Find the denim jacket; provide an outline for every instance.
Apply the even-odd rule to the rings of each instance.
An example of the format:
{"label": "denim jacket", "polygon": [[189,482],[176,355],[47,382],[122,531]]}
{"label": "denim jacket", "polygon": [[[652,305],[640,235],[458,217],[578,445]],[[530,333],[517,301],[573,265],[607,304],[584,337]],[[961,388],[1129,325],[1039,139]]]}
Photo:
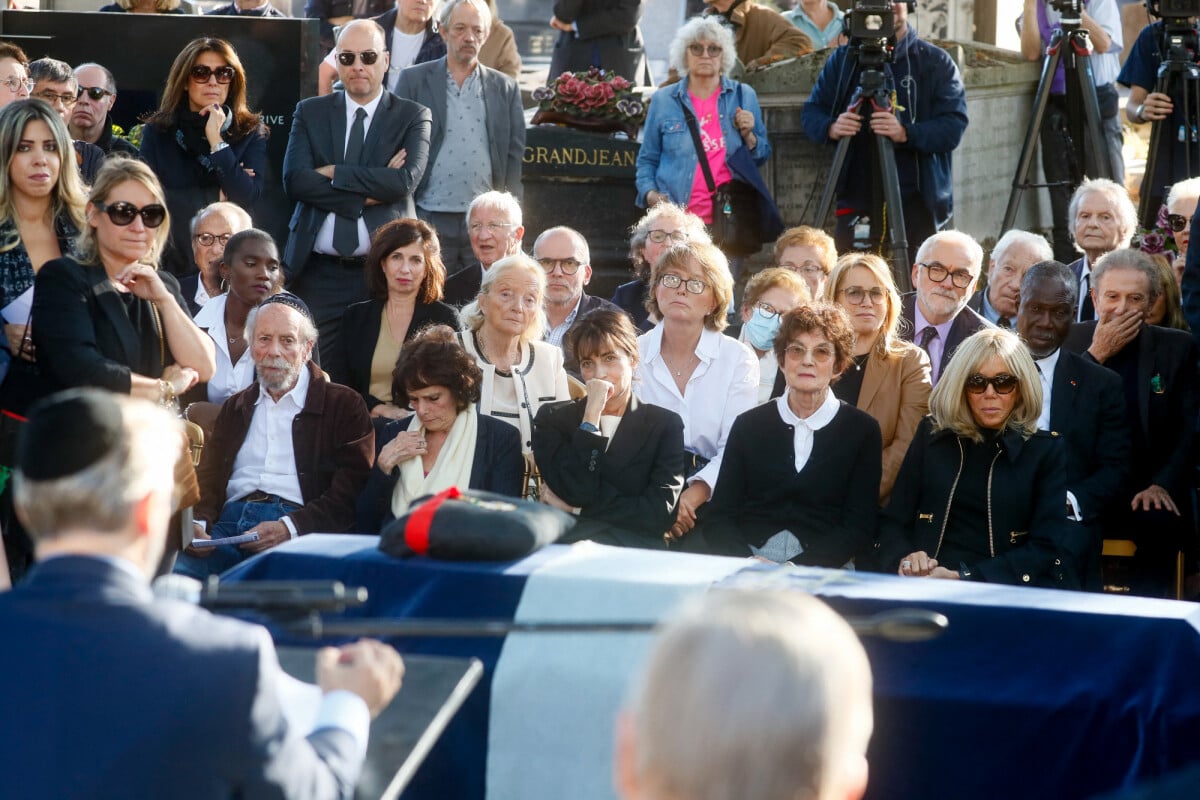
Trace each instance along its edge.
{"label": "denim jacket", "polygon": [[[686,121],[680,99],[695,113],[688,95],[687,77],[656,92],[649,107],[636,165],[637,205],[645,208],[645,197],[650,190],[664,193],[675,203],[685,206],[691,196],[698,162],[695,146]],[[751,155],[755,163],[761,165],[770,156],[770,146],[755,90],[749,86],[722,76],[718,108],[726,144],[726,158],[744,145],[740,134],[734,125],[734,115],[738,107],[738,89],[741,89],[741,107],[753,114],[755,121],[754,131],[757,141]]]}

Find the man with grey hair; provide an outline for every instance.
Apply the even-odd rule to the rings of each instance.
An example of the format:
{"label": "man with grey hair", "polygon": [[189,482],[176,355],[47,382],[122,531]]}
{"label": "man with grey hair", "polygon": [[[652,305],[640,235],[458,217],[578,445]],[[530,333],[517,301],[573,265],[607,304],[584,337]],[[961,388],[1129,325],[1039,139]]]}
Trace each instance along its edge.
{"label": "man with grey hair", "polygon": [[968,307],[977,312],[989,322],[1005,329],[1011,329],[1014,325],[1020,297],[1020,284],[1025,271],[1033,264],[1054,259],[1050,243],[1041,235],[1015,229],[1006,232],[994,246],[989,263],[986,286],[976,292],[968,303]]}
{"label": "man with grey hair", "polygon": [[781,798],[809,798],[813,800],[858,800],[865,792],[868,776],[866,751],[873,727],[871,671],[864,649],[848,624],[821,601],[802,592],[714,590],[687,606],[656,638],[647,665],[617,723],[614,777],[622,800],[777,800]]}
{"label": "man with grey hair", "polygon": [[239,205],[225,201],[221,201],[207,205],[195,214],[190,224],[190,232],[194,266],[198,269],[196,273],[180,279],[180,290],[193,316],[212,298],[222,293],[219,267],[222,260],[225,246],[233,234],[251,228],[253,224],[250,215]]}
{"label": "man with grey hair", "polygon": [[490,190],[512,193],[519,201],[522,195],[521,172],[525,143],[525,128],[520,91],[514,79],[480,63],[478,55],[492,28],[492,15],[485,0],[450,0],[442,10],[441,32],[446,44],[446,56],[402,70],[394,88],[395,94],[431,108],[433,116],[428,167],[415,194],[418,216],[437,229],[447,273],[456,273],[469,263],[466,213],[473,198]]}
{"label": "man with grey hair", "polygon": [[1100,259],[1109,252],[1128,247],[1137,228],[1137,212],[1124,187],[1108,179],[1093,179],[1082,182],[1071,198],[1068,210],[1071,236],[1076,248],[1084,256],[1068,265],[1077,276],[1079,292],[1078,322],[1096,319],[1092,271]]}
{"label": "man with grey hair", "polygon": [[934,385],[960,343],[979,330],[991,325],[967,305],[981,272],[983,249],[971,236],[959,231],[951,230],[933,234],[920,245],[912,270],[912,282],[916,290],[902,297],[901,316],[906,324],[901,326],[903,336],[926,350],[930,357]]}
{"label": "man with grey hair", "polygon": [[605,299],[588,295],[583,289],[591,280],[590,251],[585,238],[577,231],[564,225],[545,230],[534,243],[533,256],[546,273],[545,309],[548,326],[543,340],[564,349],[565,370],[579,378],[579,366],[567,340],[568,331],[589,312],[597,309],[622,310]]}
{"label": "man with grey hair", "polygon": [[[399,689],[404,665],[393,648],[367,640],[317,653],[315,676],[323,694],[312,731],[306,736],[291,723],[280,704],[288,688],[266,629],[211,614],[193,605],[154,597],[148,584],[165,546],[174,493],[174,466],[184,437],[178,421],[150,403],[93,388],[58,393],[34,407],[19,445],[15,489],[17,509],[36,542],[39,563],[17,589],[0,594],[1,681],[11,688],[0,723],[0,738],[21,746],[0,748],[4,795],[14,797],[257,797],[294,796],[351,797],[366,751],[370,717],[382,711]],[[219,681],[219,702],[194,702],[206,682]],[[63,743],[87,742],[63,759]]]}
{"label": "man with grey hair", "polygon": [[484,273],[496,260],[519,253],[524,232],[522,209],[516,197],[507,192],[489,191],[475,197],[467,208],[466,219],[470,245],[477,262],[448,277],[443,290],[443,301],[459,309],[475,300],[480,290]]}
{"label": "man with grey hair", "polygon": [[1193,557],[1196,543],[1190,495],[1195,464],[1193,451],[1197,416],[1197,349],[1189,333],[1146,324],[1145,320],[1160,292],[1157,269],[1149,256],[1137,250],[1119,249],[1102,257],[1092,270],[1094,302],[1098,320],[1074,324],[1064,346],[1086,356],[1116,373],[1123,380],[1127,419],[1132,435],[1128,491],[1109,520],[1109,529],[1139,543],[1135,561],[1139,576],[1138,593],[1164,593],[1166,568],[1173,569],[1176,555],[1181,551]]}
{"label": "man with grey hair", "polygon": [[[47,57],[29,63],[29,75],[34,84],[29,97],[42,100],[53,108],[66,125],[69,121],[69,115],[77,100],[77,82],[70,65],[60,60]],[[91,184],[104,160],[106,153],[94,144],[75,139],[73,145],[78,159],[80,174],[86,184]]]}
{"label": "man with grey hair", "polygon": [[194,510],[196,540],[215,540],[255,533],[258,539],[234,545],[191,546],[176,562],[176,571],[199,579],[224,571],[250,556],[309,532],[344,532],[353,526],[357,499],[365,485],[374,457],[374,435],[367,408],[357,391],[330,382],[321,369],[310,362],[318,331],[305,303],[294,295],[284,292],[269,297],[246,319],[246,333],[258,378],[254,384],[224,401],[196,472],[202,497]]}
{"label": "man with grey hair", "polygon": [[76,101],[69,114],[68,127],[71,135],[74,139],[94,144],[106,154],[117,152],[138,156],[138,148],[127,140],[114,135],[111,111],[115,104],[117,96],[115,80],[111,72],[100,64],[89,62],[76,67],[73,74],[76,82]]}

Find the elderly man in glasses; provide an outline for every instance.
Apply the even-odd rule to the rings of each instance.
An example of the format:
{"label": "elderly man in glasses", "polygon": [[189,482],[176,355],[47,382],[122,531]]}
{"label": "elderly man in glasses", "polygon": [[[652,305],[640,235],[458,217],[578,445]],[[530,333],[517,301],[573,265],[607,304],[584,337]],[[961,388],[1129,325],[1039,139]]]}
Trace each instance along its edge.
{"label": "elderly man in glasses", "polygon": [[564,225],[545,230],[534,243],[533,256],[546,273],[545,309],[548,324],[543,340],[564,349],[565,370],[576,377],[580,377],[578,361],[568,344],[567,332],[589,312],[597,309],[622,310],[606,300],[588,295],[584,290],[592,275],[589,248],[585,238],[577,231]]}
{"label": "elderly man in glasses", "polygon": [[134,156],[138,155],[137,147],[124,138],[113,135],[111,113],[117,97],[117,88],[112,73],[102,65],[89,62],[77,66],[74,71],[76,86],[76,100],[68,116],[68,125],[71,136],[76,140],[90,143],[97,146],[106,154],[119,152]]}
{"label": "elderly man in glasses", "polygon": [[28,59],[22,48],[9,42],[0,41],[0,108],[15,100],[29,97],[32,85],[27,73]]}
{"label": "elderly man in glasses", "polygon": [[907,325],[902,326],[906,338],[927,350],[932,368],[932,380],[935,385],[959,344],[974,333],[991,325],[986,320],[967,306],[982,270],[983,249],[970,235],[952,230],[936,233],[925,240],[918,251],[912,272],[912,280],[915,290],[903,297],[901,315]]}
{"label": "elderly man in glasses", "polygon": [[425,172],[429,152],[431,110],[382,89],[389,62],[383,29],[372,20],[355,20],[342,29],[337,46],[338,69],[345,91],[303,100],[296,107],[283,166],[284,191],[296,203],[284,256],[289,288],[308,302],[319,326],[322,358],[328,360],[338,350],[342,315],[348,305],[367,299],[363,268],[373,232],[389,220],[417,215],[412,197]]}
{"label": "elderly man in glasses", "polygon": [[[75,76],[69,64],[59,60],[46,57],[29,63],[29,76],[33,83],[30,97],[42,100],[51,106],[63,120],[64,124],[68,123],[71,110],[77,102],[77,85]],[[73,142],[81,177],[89,185],[94,182],[97,173],[106,156],[105,152],[95,145],[75,138]]]}
{"label": "elderly man in glasses", "polygon": [[449,276],[445,281],[443,301],[459,309],[475,300],[480,291],[484,273],[499,259],[519,253],[524,232],[522,209],[517,199],[508,192],[490,191],[479,195],[472,200],[466,214],[466,224],[471,248],[477,262]]}

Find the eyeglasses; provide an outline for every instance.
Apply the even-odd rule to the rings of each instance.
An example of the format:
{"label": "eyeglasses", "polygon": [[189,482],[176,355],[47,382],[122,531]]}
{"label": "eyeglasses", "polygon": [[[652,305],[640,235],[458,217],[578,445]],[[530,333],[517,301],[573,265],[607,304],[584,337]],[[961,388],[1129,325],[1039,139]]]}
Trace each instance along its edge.
{"label": "eyeglasses", "polygon": [[989,385],[993,387],[998,394],[1005,395],[1012,393],[1018,386],[1019,381],[1016,376],[1006,373],[1002,373],[995,376],[989,377],[976,373],[966,379],[966,391],[972,394],[983,394]]}
{"label": "eyeglasses", "polygon": [[157,228],[165,221],[167,211],[161,204],[151,204],[139,208],[128,202],[120,201],[109,204],[97,201],[92,204],[97,210],[108,215],[113,224],[124,227],[130,225],[139,214],[147,228]]}
{"label": "eyeglasses", "polygon": [[360,59],[365,66],[370,66],[375,64],[379,57],[379,53],[372,50],[356,53],[352,51],[339,51],[336,57],[337,61],[343,66],[350,67],[355,63],[356,57]]}
{"label": "eyeglasses", "polygon": [[835,354],[835,350],[833,346],[828,344],[822,344],[814,346],[811,350],[803,345],[792,343],[785,348],[785,356],[803,361],[810,353],[815,363],[822,364],[830,362],[833,358]]}
{"label": "eyeglasses", "polygon": [[825,273],[821,266],[813,262],[809,261],[798,265],[790,263],[778,264],[779,267],[810,276],[815,276]]}
{"label": "eyeglasses", "polygon": [[46,102],[52,105],[57,101],[61,102],[64,107],[72,107],[76,102],[78,96],[67,93],[60,94],[48,89],[37,93],[33,96]]}
{"label": "eyeglasses", "polygon": [[204,247],[211,247],[215,242],[219,242],[222,246],[226,245],[233,234],[229,233],[219,235],[208,233],[201,233],[194,236],[195,241]]}
{"label": "eyeglasses", "polygon": [[712,44],[706,45],[698,43],[693,43],[688,46],[688,50],[693,56],[702,57],[702,56],[715,57],[720,56],[724,49],[719,45]]}
{"label": "eyeglasses", "polygon": [[1183,231],[1188,225],[1190,221],[1189,218],[1179,214],[1167,214],[1167,220],[1170,230],[1177,233]]}
{"label": "eyeglasses", "polygon": [[2,85],[10,91],[16,94],[20,93],[23,88],[26,93],[32,92],[34,84],[32,80],[22,79],[12,76],[0,81],[0,85]]}
{"label": "eyeglasses", "polygon": [[115,94],[102,87],[85,87],[81,86],[77,88],[76,99],[81,99],[86,94],[88,98],[94,102],[100,102],[104,97]]}
{"label": "eyeglasses", "polygon": [[198,83],[205,83],[209,82],[210,78],[215,75],[218,84],[227,84],[231,83],[237,71],[231,66],[222,66],[214,69],[204,65],[194,65],[190,71],[190,76],[192,81]]}
{"label": "eyeglasses", "polygon": [[854,305],[859,305],[863,303],[864,299],[869,297],[871,303],[876,304],[883,304],[888,293],[881,287],[876,286],[869,289],[865,289],[857,286],[842,288],[839,292],[848,302]]}
{"label": "eyeglasses", "polygon": [[659,244],[665,243],[668,239],[676,243],[681,243],[687,241],[687,232],[683,230],[669,231],[659,229],[649,230],[648,235],[649,241]]}
{"label": "eyeglasses", "polygon": [[660,276],[659,283],[664,287],[670,289],[676,289],[684,285],[688,293],[699,295],[703,293],[708,287],[707,283],[698,279],[685,279],[677,275],[668,273]]}
{"label": "eyeglasses", "polygon": [[492,222],[484,223],[476,222],[470,224],[468,227],[469,232],[474,235],[480,233],[486,228],[488,232],[494,235],[500,235],[509,228],[513,228],[515,224],[502,222]]}
{"label": "eyeglasses", "polygon": [[968,270],[962,269],[951,272],[947,267],[938,262],[921,263],[917,265],[926,269],[929,279],[935,283],[941,283],[949,276],[954,286],[958,288],[967,288],[976,277]]}
{"label": "eyeglasses", "polygon": [[553,273],[556,267],[560,268],[565,275],[575,275],[583,264],[575,258],[556,259],[554,258],[539,258],[538,262],[547,274]]}
{"label": "eyeglasses", "polygon": [[782,313],[766,302],[760,302],[755,304],[754,309],[757,314],[767,319],[775,319],[780,317]]}

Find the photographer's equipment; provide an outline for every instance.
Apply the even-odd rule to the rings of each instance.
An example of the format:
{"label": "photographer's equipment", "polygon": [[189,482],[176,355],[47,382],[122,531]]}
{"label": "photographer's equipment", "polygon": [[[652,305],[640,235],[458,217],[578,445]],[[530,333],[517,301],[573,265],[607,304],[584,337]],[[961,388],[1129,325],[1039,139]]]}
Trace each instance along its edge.
{"label": "photographer's equipment", "polygon": [[[1160,62],[1154,91],[1169,96],[1180,115],[1152,122],[1146,165],[1139,193],[1138,221],[1146,230],[1157,226],[1158,211],[1169,189],[1169,184],[1178,179],[1195,176],[1200,168],[1200,131],[1197,124],[1197,113],[1200,109],[1200,67],[1196,63],[1198,50],[1197,31],[1191,19],[1200,15],[1200,0],[1146,0],[1147,12],[1163,19],[1159,46]],[[1183,159],[1181,172],[1177,163],[1166,173],[1167,185],[1156,185],[1163,146],[1172,147],[1171,140],[1182,146],[1167,156],[1173,160],[1176,154]]]}
{"label": "photographer's equipment", "polygon": [[[911,289],[910,263],[901,192],[892,139],[871,132],[869,125],[869,114],[874,111],[894,112],[892,101],[890,64],[895,40],[895,29],[892,4],[884,0],[861,0],[846,14],[844,24],[850,40],[850,55],[860,69],[858,84],[845,110],[864,116],[864,128],[860,132],[873,137],[876,146],[877,174],[884,201],[883,213],[875,202],[870,217],[886,227],[890,244],[892,268],[899,289],[902,293]],[[844,136],[838,141],[834,157],[813,222],[814,227],[823,228],[833,204],[836,191],[850,145],[855,136]]]}
{"label": "photographer's equipment", "polygon": [[[1073,191],[1086,177],[1111,179],[1113,173],[1103,136],[1101,118],[1091,61],[1093,49],[1088,31],[1082,27],[1082,0],[1047,0],[1062,16],[1060,27],[1055,30],[1047,47],[1034,104],[1034,112],[1027,129],[1002,226],[1002,233],[1013,228],[1024,189],[1063,186],[1063,182],[1036,184],[1028,182],[1037,140],[1042,126],[1054,79],[1060,64],[1064,67],[1068,127],[1062,132],[1067,138],[1066,152],[1074,155],[1069,164],[1070,180],[1068,184]],[[1037,24],[1035,20],[1026,20],[1024,24]]]}

